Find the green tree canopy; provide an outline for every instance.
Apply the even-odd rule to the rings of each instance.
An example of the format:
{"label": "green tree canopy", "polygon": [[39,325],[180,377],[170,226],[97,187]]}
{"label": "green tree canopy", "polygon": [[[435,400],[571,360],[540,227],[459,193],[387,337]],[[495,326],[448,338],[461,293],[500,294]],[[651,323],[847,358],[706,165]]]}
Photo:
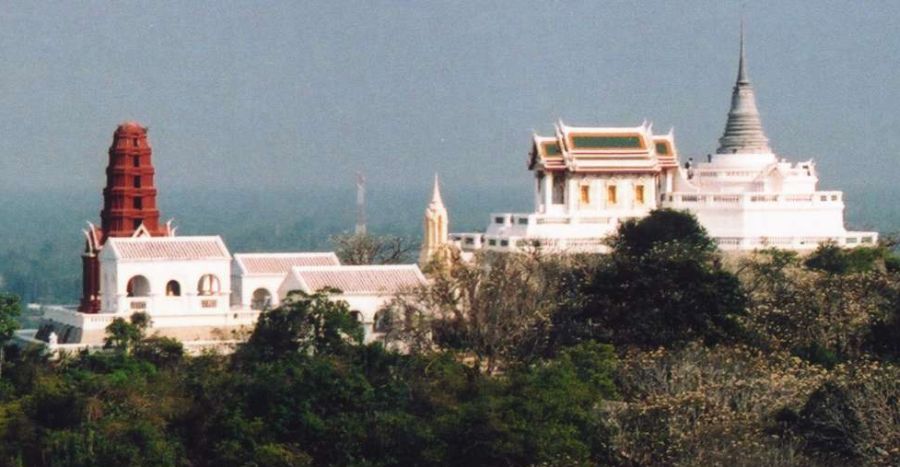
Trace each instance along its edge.
{"label": "green tree canopy", "polygon": [[554,341],[559,345],[587,339],[596,339],[617,345],[649,347],[679,345],[697,339],[712,343],[732,339],[741,333],[736,318],[745,312],[746,299],[736,276],[722,268],[713,242],[691,214],[670,210],[655,210],[646,218],[624,222],[610,243],[614,249],[608,258],[578,285],[578,289],[572,293],[581,297],[576,306],[557,314]]}
{"label": "green tree canopy", "polygon": [[359,322],[351,314],[347,302],[330,300],[329,294],[339,292],[333,288],[310,295],[299,291],[291,291],[282,306],[261,313],[255,328],[247,343],[243,345],[239,352],[244,357],[263,360],[277,358],[287,354],[311,354],[315,353],[334,354],[342,353],[350,346],[362,344],[363,330]]}
{"label": "green tree canopy", "polygon": [[683,211],[668,209],[655,209],[649,216],[639,219],[629,219],[621,224],[617,233],[611,237],[609,243],[615,253],[638,257],[666,244],[677,243],[682,248],[704,254],[710,254],[716,250],[716,245],[693,214]]}

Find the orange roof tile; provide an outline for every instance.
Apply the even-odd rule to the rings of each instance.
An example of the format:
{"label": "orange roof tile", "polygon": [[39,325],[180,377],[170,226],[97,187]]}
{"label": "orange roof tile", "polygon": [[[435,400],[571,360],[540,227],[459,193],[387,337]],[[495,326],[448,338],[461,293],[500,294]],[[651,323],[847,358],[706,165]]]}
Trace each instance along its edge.
{"label": "orange roof tile", "polygon": [[110,238],[105,246],[112,249],[117,258],[128,260],[196,260],[219,259],[230,259],[230,255],[220,237],[153,237],[131,238]]}
{"label": "orange roof tile", "polygon": [[274,253],[268,254],[262,253],[260,254],[236,254],[235,259],[247,275],[276,275],[289,273],[293,267],[310,266],[335,266],[341,264],[334,253]]}
{"label": "orange roof tile", "polygon": [[419,286],[425,283],[424,277],[416,265],[375,265],[371,266],[340,266],[318,267],[294,267],[293,272],[307,291],[312,292],[328,287],[336,288],[345,293],[363,293],[390,294],[398,292],[404,289]]}

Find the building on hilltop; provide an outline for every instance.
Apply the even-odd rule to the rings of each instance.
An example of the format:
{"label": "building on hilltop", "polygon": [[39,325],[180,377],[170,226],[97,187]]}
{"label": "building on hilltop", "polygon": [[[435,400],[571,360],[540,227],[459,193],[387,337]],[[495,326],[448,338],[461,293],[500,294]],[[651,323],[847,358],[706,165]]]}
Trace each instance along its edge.
{"label": "building on hilltop", "polygon": [[814,249],[821,243],[831,241],[843,246],[871,245],[877,242],[877,232],[848,232],[844,225],[844,203],[841,191],[819,191],[815,163],[811,160],[793,163],[778,157],[771,149],[764,132],[747,68],[742,33],[737,77],[725,128],[716,153],[708,156],[705,162],[694,163],[691,157],[680,166],[672,130],[664,135],[653,134],[652,126],[645,123],[636,127],[574,127],[558,122],[553,136],[534,136],[527,164],[535,178],[534,212],[528,213],[493,213],[485,233],[459,233],[451,235],[452,242],[464,252],[479,250],[514,251],[534,245],[551,250],[570,252],[602,252],[606,250],[605,240],[624,220],[643,217],[656,207],[691,211],[723,250],[749,250],[772,247],[802,251]]}
{"label": "building on hilltop", "polygon": [[340,291],[333,295],[333,299],[346,301],[352,313],[363,326],[365,343],[375,342],[385,336],[388,326],[385,309],[397,294],[411,292],[416,288],[425,285],[426,281],[417,265],[371,265],[339,266],[303,266],[293,267],[290,273],[278,290],[278,295],[282,301],[289,299],[289,294],[295,290],[310,294],[327,287],[338,289]]}
{"label": "building on hilltop", "polygon": [[676,175],[675,147],[672,135],[654,135],[649,124],[626,128],[574,127],[558,122],[554,137],[534,136],[527,166],[535,173],[535,211],[530,213],[493,213],[486,233],[453,234],[453,238],[463,251],[482,248],[499,251],[510,251],[537,244],[543,248],[573,252],[603,252],[603,240],[625,219],[642,217],[658,206],[658,195],[670,190]]}
{"label": "building on hilltop", "polygon": [[396,294],[425,283],[417,265],[371,266],[342,266],[334,252],[264,253],[240,253],[232,256],[220,236],[176,236],[171,223],[160,224],[147,129],[134,122],[125,122],[116,129],[110,150],[100,227],[89,224],[83,256],[83,297],[79,307],[50,306],[45,309],[39,329],[19,331],[16,337],[22,342],[47,344],[51,351],[96,348],[103,346],[107,328],[116,318],[127,319],[136,312],[146,313],[150,319],[149,333],[181,340],[190,351],[212,347],[227,350],[249,333],[262,311],[283,304],[293,290],[313,293],[323,288],[340,289],[333,299],[348,301],[363,328],[368,342],[384,336],[377,328],[378,314]]}
{"label": "building on hilltop", "polygon": [[259,310],[280,306],[282,297],[277,293],[294,267],[325,266],[340,266],[340,261],[334,252],[306,252],[304,253],[249,253],[235,254],[232,269],[232,284],[234,288],[232,295],[232,305],[249,304],[252,309]]}
{"label": "building on hilltop", "polygon": [[156,202],[157,191],[154,184],[155,171],[152,162],[152,150],[147,137],[147,129],[131,120],[118,126],[113,135],[113,141],[108,151],[108,165],[106,171],[106,186],[103,191],[103,207],[101,211],[101,223],[99,227],[90,223],[84,233],[86,240],[82,257],[83,277],[83,289],[79,310],[86,313],[98,313],[100,309],[100,266],[98,256],[108,238],[141,236],[152,237],[162,237],[174,235],[170,222],[160,226],[160,215]]}

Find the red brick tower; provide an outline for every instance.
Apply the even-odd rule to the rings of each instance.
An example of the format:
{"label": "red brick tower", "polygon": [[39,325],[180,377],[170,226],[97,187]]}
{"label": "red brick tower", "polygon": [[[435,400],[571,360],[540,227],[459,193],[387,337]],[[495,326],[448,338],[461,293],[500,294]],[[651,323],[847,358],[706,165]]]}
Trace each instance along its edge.
{"label": "red brick tower", "polygon": [[152,151],[147,138],[147,129],[135,122],[125,122],[116,129],[109,151],[109,159],[106,171],[107,182],[103,192],[104,204],[101,213],[101,224],[99,228],[92,225],[86,232],[86,247],[83,256],[83,294],[79,311],[96,314],[100,309],[99,252],[108,237],[130,237],[136,235],[165,236],[172,235],[168,225],[160,225],[156,199],[157,191],[154,186],[154,170],[151,158]]}

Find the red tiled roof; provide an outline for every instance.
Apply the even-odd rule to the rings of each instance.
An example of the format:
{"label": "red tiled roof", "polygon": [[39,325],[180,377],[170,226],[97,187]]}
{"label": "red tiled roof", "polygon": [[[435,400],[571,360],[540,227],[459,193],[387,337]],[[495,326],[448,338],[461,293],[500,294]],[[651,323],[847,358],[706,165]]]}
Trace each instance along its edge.
{"label": "red tiled roof", "polygon": [[242,267],[246,274],[274,275],[279,274],[288,274],[293,267],[312,266],[336,266],[341,264],[334,253],[298,253],[294,254],[278,253],[272,254],[236,254],[235,259]]}
{"label": "red tiled roof", "polygon": [[425,284],[425,279],[416,265],[387,265],[383,266],[341,266],[319,267],[297,267],[292,270],[309,293],[328,287],[336,288],[345,293],[367,293],[390,294],[406,289]]}
{"label": "red tiled roof", "polygon": [[230,259],[230,255],[220,237],[155,237],[133,238],[110,238],[107,242],[107,247],[111,247],[118,258],[129,260],[194,260],[217,259]]}

